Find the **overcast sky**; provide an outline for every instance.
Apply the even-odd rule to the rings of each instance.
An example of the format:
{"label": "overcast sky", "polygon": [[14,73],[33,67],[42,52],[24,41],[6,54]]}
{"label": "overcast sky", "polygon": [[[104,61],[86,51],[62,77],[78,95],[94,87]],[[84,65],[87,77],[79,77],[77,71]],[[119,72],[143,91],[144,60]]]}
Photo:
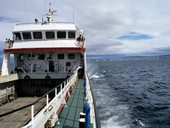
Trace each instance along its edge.
{"label": "overcast sky", "polygon": [[[57,10],[57,14],[55,17],[55,21],[73,21],[73,11],[74,13],[74,20],[76,24],[80,29],[84,29],[86,37],[86,46],[88,50],[88,54],[119,54],[142,55],[165,54],[170,54],[170,0],[4,0],[0,0],[0,41],[4,41],[6,37],[10,37],[12,28],[16,23],[27,22],[34,22],[34,18],[37,17],[40,21],[45,12],[45,8],[48,9],[48,3],[51,2],[52,4],[52,9]],[[45,1],[47,2],[45,7]]]}

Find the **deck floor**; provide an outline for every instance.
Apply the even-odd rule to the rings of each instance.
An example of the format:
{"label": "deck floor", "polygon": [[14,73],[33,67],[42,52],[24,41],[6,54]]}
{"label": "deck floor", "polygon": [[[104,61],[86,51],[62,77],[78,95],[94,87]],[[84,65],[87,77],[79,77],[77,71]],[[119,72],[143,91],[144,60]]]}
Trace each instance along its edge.
{"label": "deck floor", "polygon": [[[17,112],[10,114],[6,116],[0,118],[0,128],[17,128],[21,127],[27,123],[30,119],[31,115],[31,107],[27,107],[29,108],[26,108]],[[25,97],[21,98],[17,98],[15,101],[11,102],[8,103],[1,106],[0,107],[0,113],[18,108],[34,101],[38,99],[37,97]],[[36,114],[42,107],[43,106],[44,106],[46,102],[45,103],[45,99],[41,99],[38,103],[35,104],[34,111]]]}
{"label": "deck floor", "polygon": [[84,87],[83,85],[84,81],[83,79],[79,79],[71,94],[71,95],[68,100],[66,104],[67,104],[63,109],[60,114],[59,116],[59,120],[60,124],[54,127],[57,128],[61,128],[65,127],[72,128],[79,128],[79,113],[83,111],[84,101],[85,103]]}

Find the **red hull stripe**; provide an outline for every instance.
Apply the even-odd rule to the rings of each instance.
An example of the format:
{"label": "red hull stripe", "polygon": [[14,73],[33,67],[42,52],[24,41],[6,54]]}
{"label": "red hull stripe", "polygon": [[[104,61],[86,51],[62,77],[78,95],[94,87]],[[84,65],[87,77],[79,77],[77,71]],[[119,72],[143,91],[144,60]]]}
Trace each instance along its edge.
{"label": "red hull stripe", "polygon": [[17,49],[4,49],[4,52],[6,53],[10,53],[25,52],[84,52],[85,50],[85,48],[19,48]]}
{"label": "red hull stripe", "polygon": [[64,104],[61,104],[57,112],[57,114],[58,116],[61,112],[64,106]]}

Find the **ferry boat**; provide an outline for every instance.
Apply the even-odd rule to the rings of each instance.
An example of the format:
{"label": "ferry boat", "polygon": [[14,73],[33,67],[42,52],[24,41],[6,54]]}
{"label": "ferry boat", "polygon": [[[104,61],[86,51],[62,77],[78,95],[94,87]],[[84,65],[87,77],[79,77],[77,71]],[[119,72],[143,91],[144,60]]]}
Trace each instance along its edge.
{"label": "ferry boat", "polygon": [[[53,127],[58,128],[100,128],[100,122],[98,117],[96,105],[89,79],[87,74],[85,41],[84,32],[77,27],[73,22],[53,22],[53,16],[54,12],[50,8],[49,11],[46,15],[47,20],[40,22],[37,19],[32,23],[17,24],[12,31],[13,39],[7,39],[5,43],[6,46],[4,50],[4,54],[0,79],[0,128],[16,128],[20,127],[25,128],[49,128]],[[13,70],[10,70],[10,59],[13,59]]]}

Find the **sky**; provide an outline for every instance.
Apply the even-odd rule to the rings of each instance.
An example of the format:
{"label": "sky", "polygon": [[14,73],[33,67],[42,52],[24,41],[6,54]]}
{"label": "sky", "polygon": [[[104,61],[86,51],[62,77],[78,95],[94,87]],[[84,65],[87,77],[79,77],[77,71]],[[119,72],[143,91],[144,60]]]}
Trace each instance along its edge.
{"label": "sky", "polygon": [[17,23],[34,22],[34,18],[38,18],[40,22],[49,6],[48,2],[52,4],[51,8],[58,11],[55,16],[54,21],[74,21],[79,28],[84,30],[86,40],[87,54],[94,55],[114,54],[137,55],[163,55],[170,54],[170,0],[85,0],[36,0],[0,0],[0,42],[4,41],[5,39],[11,37],[11,30]]}

